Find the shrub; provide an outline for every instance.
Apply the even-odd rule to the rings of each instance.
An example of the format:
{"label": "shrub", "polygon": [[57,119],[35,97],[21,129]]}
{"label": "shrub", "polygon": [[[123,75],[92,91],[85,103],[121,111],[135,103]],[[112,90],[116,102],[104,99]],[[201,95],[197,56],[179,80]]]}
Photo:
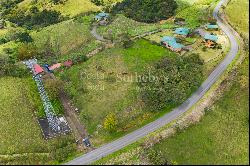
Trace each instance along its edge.
{"label": "shrub", "polygon": [[110,132],[114,132],[117,127],[117,123],[118,124],[116,115],[113,113],[109,113],[111,114],[108,114],[104,120],[104,125],[103,123],[104,129],[105,129]]}

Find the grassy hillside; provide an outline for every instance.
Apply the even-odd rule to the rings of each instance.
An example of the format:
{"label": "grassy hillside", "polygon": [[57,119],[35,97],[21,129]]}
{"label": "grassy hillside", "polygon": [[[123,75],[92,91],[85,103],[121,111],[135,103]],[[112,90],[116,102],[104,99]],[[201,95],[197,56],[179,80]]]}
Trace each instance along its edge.
{"label": "grassy hillside", "polygon": [[[79,14],[88,12],[92,11],[96,11],[100,10],[100,7],[98,7],[89,0],[68,0],[63,4],[54,5],[50,3],[49,2],[48,4],[49,0],[38,0],[36,4],[35,4],[38,8],[43,9],[53,9],[58,11],[62,13],[62,15],[67,15],[71,17],[75,16]],[[25,8],[27,9],[31,7],[34,3],[33,2],[32,4],[33,0],[25,0],[19,4],[19,7],[25,9]]]}
{"label": "grassy hillside", "polygon": [[94,38],[90,33],[90,20],[92,19],[93,15],[89,15],[91,16],[86,16],[81,18],[79,21],[75,21],[71,20],[65,21],[58,24],[52,25],[41,30],[36,32],[31,33],[33,40],[34,38],[34,43],[38,48],[41,51],[45,49],[48,42],[52,44],[52,47],[54,51],[55,51],[57,55],[56,59],[65,59],[69,58],[72,53],[79,53],[86,54],[97,47],[101,45],[101,43]]}
{"label": "grassy hillside", "polygon": [[36,103],[34,99],[38,99],[39,102],[39,96],[33,94],[31,86],[31,80],[15,78],[8,77],[10,78],[0,78],[0,88],[1,92],[0,99],[0,104],[1,108],[0,115],[1,120],[0,131],[1,133],[0,138],[1,142],[0,147],[0,154],[27,153],[42,150],[45,142],[42,138],[41,132],[37,122],[36,121],[34,115],[34,111],[38,108]]}
{"label": "grassy hillside", "polygon": [[[55,139],[46,140],[43,138],[41,130],[36,118],[37,118],[35,113],[42,105],[40,97],[37,92],[35,84],[31,78],[22,78],[6,77],[2,77],[0,80],[0,88],[1,92],[0,99],[0,134],[0,164],[46,164],[52,161],[58,161],[66,159],[67,157],[76,152],[75,146],[71,135],[66,136],[62,136]],[[66,152],[67,150],[67,154],[61,154]]]}
{"label": "grassy hillside", "polygon": [[[110,139],[114,139],[116,137],[140,126],[149,120],[153,119],[160,114],[146,111],[140,107],[140,103],[137,99],[137,86],[135,81],[136,75],[141,73],[143,69],[165,56],[173,56],[177,55],[161,47],[152,45],[147,41],[143,40],[139,40],[131,48],[124,50],[121,48],[116,48],[108,49],[103,52],[98,54],[90,59],[86,62],[80,65],[74,66],[68,70],[61,76],[66,82],[66,88],[71,95],[77,106],[81,111],[80,117],[83,123],[87,128],[89,133],[94,135],[92,142],[99,144]],[[117,133],[106,133],[102,126],[104,118],[111,112],[117,114],[118,122]]]}

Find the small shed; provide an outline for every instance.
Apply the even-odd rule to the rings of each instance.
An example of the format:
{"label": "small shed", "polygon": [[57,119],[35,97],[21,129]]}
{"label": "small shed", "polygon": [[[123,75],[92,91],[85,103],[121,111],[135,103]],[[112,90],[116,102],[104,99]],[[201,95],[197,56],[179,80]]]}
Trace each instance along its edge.
{"label": "small shed", "polygon": [[206,34],[204,37],[205,40],[209,40],[215,42],[217,42],[218,38],[218,36],[210,34]]}
{"label": "small shed", "polygon": [[187,36],[189,34],[190,30],[189,28],[182,27],[180,28],[176,28],[174,32],[175,34],[183,36]]}
{"label": "small shed", "polygon": [[39,74],[45,71],[43,69],[39,64],[34,64],[33,67],[34,67],[34,71],[35,73],[33,74]]}
{"label": "small shed", "polygon": [[109,14],[104,12],[100,12],[102,13],[98,13],[95,17],[96,22],[97,21],[108,20],[109,16]]}
{"label": "small shed", "polygon": [[207,24],[206,27],[207,30],[218,30],[219,28],[217,24]]}
{"label": "small shed", "polygon": [[61,63],[56,63],[58,64],[54,64],[51,66],[47,68],[50,70],[54,70],[61,67]]}

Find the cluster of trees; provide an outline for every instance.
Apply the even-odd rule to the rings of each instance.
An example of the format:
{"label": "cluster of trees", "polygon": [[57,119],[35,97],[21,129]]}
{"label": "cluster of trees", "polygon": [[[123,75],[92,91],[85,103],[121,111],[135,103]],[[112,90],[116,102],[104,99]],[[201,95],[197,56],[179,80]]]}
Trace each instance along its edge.
{"label": "cluster of trees", "polygon": [[152,23],[157,22],[161,20],[170,18],[171,17],[175,14],[175,10],[177,9],[177,4],[175,0],[125,0],[119,3],[118,3],[113,7],[112,12],[115,13],[123,13],[125,16],[141,22]]}
{"label": "cluster of trees", "polygon": [[19,42],[28,43],[32,42],[33,40],[28,31],[19,29],[12,29],[4,36],[0,37],[0,44],[3,44],[8,42],[11,41]]}
{"label": "cluster of trees", "polygon": [[6,19],[18,25],[18,26],[22,26],[28,29],[43,27],[53,24],[57,23],[63,20],[63,17],[62,17],[60,12],[57,11],[44,9],[45,10],[40,11],[35,7],[34,7],[27,13],[20,9],[15,9],[11,10],[11,12],[5,16]]}
{"label": "cluster of trees", "polygon": [[203,66],[204,62],[201,59],[198,54],[190,54],[192,55],[181,57],[169,58],[165,58],[161,60],[157,63],[154,66],[144,73],[142,81],[138,83],[141,90],[141,98],[149,108],[153,111],[159,111],[163,109],[167,105],[177,105],[182,103],[201,83],[203,79]]}

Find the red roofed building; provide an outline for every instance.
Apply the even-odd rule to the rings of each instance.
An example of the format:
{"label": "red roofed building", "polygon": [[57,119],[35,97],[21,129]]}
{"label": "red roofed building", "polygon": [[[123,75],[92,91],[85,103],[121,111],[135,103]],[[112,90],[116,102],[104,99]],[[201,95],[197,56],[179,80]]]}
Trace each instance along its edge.
{"label": "red roofed building", "polygon": [[64,66],[69,67],[71,67],[73,64],[74,63],[70,60],[64,62]]}
{"label": "red roofed building", "polygon": [[34,64],[34,70],[35,74],[39,74],[43,72],[44,72],[43,68],[39,65],[38,64]]}
{"label": "red roofed building", "polygon": [[61,63],[56,63],[58,64],[55,64],[49,67],[49,70],[54,70],[61,67]]}

